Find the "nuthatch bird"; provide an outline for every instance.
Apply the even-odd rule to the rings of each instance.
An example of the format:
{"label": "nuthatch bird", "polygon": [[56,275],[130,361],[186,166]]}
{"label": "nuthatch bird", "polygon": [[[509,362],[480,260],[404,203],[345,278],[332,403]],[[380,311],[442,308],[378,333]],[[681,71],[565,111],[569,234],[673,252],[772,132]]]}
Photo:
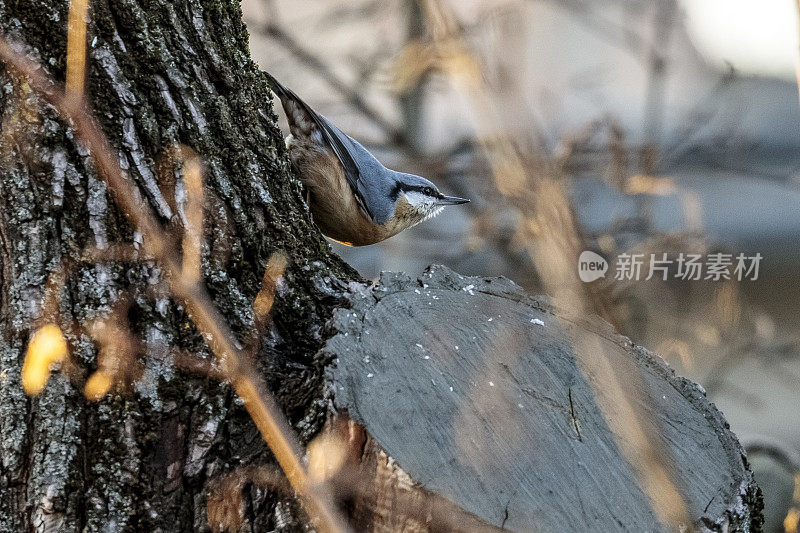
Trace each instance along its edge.
{"label": "nuthatch bird", "polygon": [[362,246],[377,243],[438,214],[445,206],[467,203],[467,199],[443,195],[433,183],[419,176],[399,172],[386,168],[362,145],[344,133],[327,119],[313,110],[293,92],[267,74],[272,90],[281,100],[291,132],[286,141],[293,167],[305,187],[309,206],[315,223],[326,236],[341,243],[352,246]]}

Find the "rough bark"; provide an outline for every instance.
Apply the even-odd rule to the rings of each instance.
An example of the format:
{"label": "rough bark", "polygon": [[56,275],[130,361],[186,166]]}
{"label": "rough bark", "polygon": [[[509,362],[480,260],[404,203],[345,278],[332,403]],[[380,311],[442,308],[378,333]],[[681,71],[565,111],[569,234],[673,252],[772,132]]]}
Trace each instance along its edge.
{"label": "rough bark", "polygon": [[[82,249],[139,240],[92,167],[91,156],[73,138],[67,126],[20,81],[0,67],[2,132],[0,139],[0,404],[0,531],[194,531],[206,529],[205,504],[210,481],[242,464],[268,464],[272,459],[257,431],[227,385],[173,369],[169,347],[178,347],[209,357],[210,353],[182,310],[155,282],[161,274],[153,263],[99,263],[82,260]],[[257,364],[302,439],[310,438],[324,422],[326,407],[322,400],[323,362],[316,358],[323,326],[345,283],[356,275],[333,254],[311,222],[298,183],[290,173],[265,80],[249,57],[248,38],[236,0],[181,0],[165,2],[138,0],[95,0],[90,7],[88,98],[125,168],[167,227],[177,219],[174,183],[158,179],[165,149],[179,142],[193,148],[205,163],[208,250],[204,253],[203,274],[212,296],[234,330],[242,335],[252,324],[251,304],[259,288],[267,260],[274,251],[283,251],[291,260]],[[134,386],[92,404],[82,396],[83,381],[96,364],[95,345],[86,334],[72,328],[70,372],[54,376],[42,395],[28,399],[20,387],[20,369],[28,336],[41,314],[45,281],[64,263],[71,270],[60,296],[58,322],[64,330],[105,315],[123,294],[131,297],[130,328],[147,347],[139,362],[144,372]],[[9,39],[28,43],[30,53],[58,80],[64,80],[68,2],[61,0],[0,1],[0,29]],[[277,495],[253,489],[245,500],[246,528],[265,530],[294,525],[294,507],[283,505],[276,524]]]}

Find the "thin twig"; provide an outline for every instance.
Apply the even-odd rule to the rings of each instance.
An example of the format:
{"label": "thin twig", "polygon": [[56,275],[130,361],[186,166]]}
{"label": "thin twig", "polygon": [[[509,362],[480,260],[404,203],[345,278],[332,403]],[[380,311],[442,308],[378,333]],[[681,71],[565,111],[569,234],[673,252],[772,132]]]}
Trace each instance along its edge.
{"label": "thin twig", "polygon": [[[184,183],[186,190],[185,223],[182,251],[183,274],[188,280],[196,281],[201,279],[201,245],[203,233],[203,183],[201,162],[196,153],[188,147],[182,146],[179,152],[183,159],[183,171]],[[188,156],[183,155],[188,152]]]}
{"label": "thin twig", "polygon": [[69,5],[68,20],[66,75],[66,93],[75,98],[81,98],[84,92],[86,55],[87,26],[86,20],[88,9],[88,0],[71,0]]}

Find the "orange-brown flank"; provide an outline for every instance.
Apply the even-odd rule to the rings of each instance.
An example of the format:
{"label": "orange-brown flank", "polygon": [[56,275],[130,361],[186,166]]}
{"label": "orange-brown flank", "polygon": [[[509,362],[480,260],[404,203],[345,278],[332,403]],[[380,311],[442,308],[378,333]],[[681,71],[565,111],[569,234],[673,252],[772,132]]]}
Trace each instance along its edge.
{"label": "orange-brown flank", "polygon": [[323,150],[291,138],[289,144],[292,163],[308,192],[309,204],[315,223],[326,236],[340,243],[352,246],[362,246],[377,243],[390,237],[419,222],[420,218],[401,194],[396,206],[395,216],[384,224],[375,224],[361,211],[350,187],[345,178],[343,168],[333,152],[328,150]]}

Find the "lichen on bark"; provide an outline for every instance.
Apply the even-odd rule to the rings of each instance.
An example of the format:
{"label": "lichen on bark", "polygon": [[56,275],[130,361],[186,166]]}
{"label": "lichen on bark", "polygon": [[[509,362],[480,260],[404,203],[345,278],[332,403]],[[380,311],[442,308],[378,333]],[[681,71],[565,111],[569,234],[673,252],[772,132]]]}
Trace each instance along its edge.
{"label": "lichen on bark", "polygon": [[[0,530],[74,531],[203,530],[206,526],[205,495],[211,479],[240,465],[266,463],[272,459],[257,431],[227,385],[207,377],[186,375],[171,366],[170,347],[180,347],[207,357],[211,355],[181,306],[160,288],[161,270],[154,263],[94,263],[81,256],[84,249],[140,241],[93,168],[91,156],[54,112],[31,92],[27,84],[0,67],[0,365]],[[179,0],[171,3],[136,0],[96,0],[90,7],[88,96],[95,115],[119,155],[121,164],[167,228],[180,214],[160,170],[166,149],[179,143],[191,147],[204,161],[208,245],[202,266],[207,288],[234,331],[242,335],[252,324],[251,303],[259,289],[266,262],[275,251],[283,251],[290,261],[258,359],[259,369],[303,440],[317,432],[328,408],[323,397],[323,362],[315,358],[324,336],[323,325],[354,272],[334,255],[311,221],[298,182],[291,173],[265,79],[249,57],[247,33],[236,0]],[[141,357],[142,377],[130,388],[91,404],[81,393],[82,382],[96,364],[96,347],[84,331],[70,332],[71,372],[55,376],[41,396],[27,399],[20,386],[19,373],[30,329],[41,315],[46,279],[63,264],[70,264],[69,276],[59,299],[59,322],[63,329],[106,315],[123,294],[131,299],[130,329],[147,348]],[[60,0],[24,0],[0,4],[0,31],[10,39],[26,43],[27,51],[57,80],[64,80],[67,3]],[[276,495],[252,490],[245,518],[251,528],[275,528]]]}

